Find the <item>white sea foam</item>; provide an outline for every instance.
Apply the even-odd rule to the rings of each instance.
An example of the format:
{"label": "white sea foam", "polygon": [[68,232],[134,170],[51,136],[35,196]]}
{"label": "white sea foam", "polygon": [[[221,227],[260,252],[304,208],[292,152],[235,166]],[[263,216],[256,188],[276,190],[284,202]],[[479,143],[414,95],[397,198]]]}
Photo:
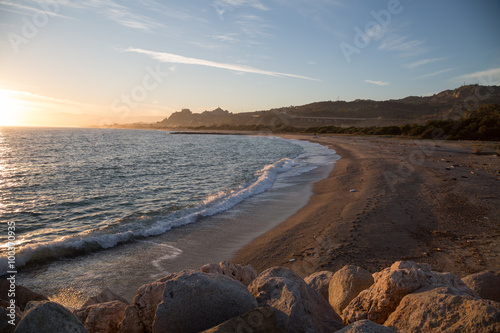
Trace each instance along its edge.
{"label": "white sea foam", "polygon": [[155,260],[152,261],[152,264],[159,270],[163,269],[162,268],[160,264],[161,261],[172,259],[179,256],[183,251],[180,249],[170,245],[163,245],[163,246],[168,248],[164,251],[168,253],[164,255]]}
{"label": "white sea foam", "polygon": [[[223,192],[207,197],[203,202],[196,206],[183,209],[162,217],[155,218],[154,222],[143,225],[139,224],[128,224],[115,228],[113,233],[106,233],[106,229],[97,230],[64,237],[50,242],[34,244],[29,244],[19,250],[16,254],[16,267],[21,267],[32,261],[40,261],[72,256],[112,247],[142,237],[146,237],[163,234],[172,228],[196,222],[201,218],[214,215],[228,210],[244,200],[264,192],[272,188],[278,178],[286,182],[280,182],[280,186],[287,186],[286,179],[292,178],[315,169],[319,166],[334,162],[338,158],[334,151],[318,144],[294,140],[293,141],[304,148],[303,152],[293,158],[285,158],[264,167],[256,173],[253,181],[228,192]],[[7,273],[7,257],[3,255],[0,259],[0,275]],[[173,250],[169,254],[157,260],[167,259],[173,255],[177,257],[180,253]]]}

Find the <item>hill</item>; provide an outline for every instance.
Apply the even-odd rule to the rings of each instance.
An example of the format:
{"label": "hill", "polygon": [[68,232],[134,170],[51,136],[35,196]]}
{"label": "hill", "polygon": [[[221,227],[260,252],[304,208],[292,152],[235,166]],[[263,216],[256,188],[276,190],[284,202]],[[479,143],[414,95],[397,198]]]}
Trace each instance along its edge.
{"label": "hill", "polygon": [[184,109],[159,122],[141,127],[158,128],[235,126],[258,126],[273,127],[288,126],[302,128],[321,126],[356,127],[389,126],[400,126],[408,123],[423,124],[430,120],[444,120],[451,119],[456,120],[483,105],[492,104],[500,104],[500,86],[465,85],[456,89],[443,91],[431,96],[411,96],[397,100],[376,101],[372,100],[336,101],[325,101],[312,103],[300,106],[292,106],[252,112],[234,113],[219,108],[201,113],[193,113],[188,109]]}

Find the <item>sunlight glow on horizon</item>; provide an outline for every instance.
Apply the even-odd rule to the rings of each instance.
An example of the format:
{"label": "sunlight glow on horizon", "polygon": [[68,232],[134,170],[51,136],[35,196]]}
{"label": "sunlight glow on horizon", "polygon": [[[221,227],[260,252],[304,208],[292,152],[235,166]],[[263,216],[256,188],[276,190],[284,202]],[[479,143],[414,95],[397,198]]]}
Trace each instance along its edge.
{"label": "sunlight glow on horizon", "polygon": [[81,127],[98,126],[117,123],[131,123],[139,121],[141,116],[151,120],[150,122],[160,121],[166,117],[159,109],[155,111],[154,106],[143,104],[132,110],[125,112],[117,112],[108,107],[102,106],[65,99],[61,99],[52,97],[35,94],[30,92],[7,89],[0,88],[0,127],[4,126],[53,127]]}
{"label": "sunlight glow on horizon", "polygon": [[57,125],[58,119],[54,116],[58,113],[50,112],[60,109],[67,112],[68,108],[63,101],[22,91],[4,89],[0,89],[0,127],[5,126],[38,126],[42,127],[47,126],[68,126],[64,124]]}
{"label": "sunlight glow on horizon", "polygon": [[0,90],[0,126],[21,126],[23,125],[21,113],[23,112],[19,105],[19,101],[14,97],[12,95],[8,90]]}

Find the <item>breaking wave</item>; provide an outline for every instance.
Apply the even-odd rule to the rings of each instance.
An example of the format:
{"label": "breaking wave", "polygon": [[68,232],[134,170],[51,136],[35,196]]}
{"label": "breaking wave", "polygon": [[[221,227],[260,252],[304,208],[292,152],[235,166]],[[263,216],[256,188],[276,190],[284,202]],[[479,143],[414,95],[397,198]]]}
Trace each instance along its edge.
{"label": "breaking wave", "polygon": [[[284,158],[273,164],[266,166],[257,172],[253,181],[244,184],[235,189],[209,196],[202,202],[197,205],[181,209],[164,216],[144,216],[140,218],[142,223],[127,224],[103,228],[60,238],[53,241],[35,244],[28,244],[16,251],[15,260],[15,267],[21,267],[33,263],[39,263],[64,258],[73,257],[79,255],[109,248],[138,239],[162,234],[173,228],[195,222],[202,218],[226,211],[248,198],[264,192],[272,187],[278,175],[292,170],[298,163],[294,159]],[[5,255],[0,258],[0,275],[6,274],[8,266],[8,257]]]}

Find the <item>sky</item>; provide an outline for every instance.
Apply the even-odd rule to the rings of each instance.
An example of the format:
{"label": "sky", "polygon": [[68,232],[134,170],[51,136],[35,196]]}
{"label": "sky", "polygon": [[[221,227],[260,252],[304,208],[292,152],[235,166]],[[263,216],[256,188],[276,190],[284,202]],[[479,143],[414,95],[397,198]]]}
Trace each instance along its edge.
{"label": "sky", "polygon": [[184,108],[199,112],[220,107],[233,113],[262,110],[321,101],[366,99],[381,100],[428,95],[467,84],[500,85],[500,1],[426,0],[267,0],[123,0],[48,0],[0,0],[0,125],[53,126],[79,126],[158,121]]}

